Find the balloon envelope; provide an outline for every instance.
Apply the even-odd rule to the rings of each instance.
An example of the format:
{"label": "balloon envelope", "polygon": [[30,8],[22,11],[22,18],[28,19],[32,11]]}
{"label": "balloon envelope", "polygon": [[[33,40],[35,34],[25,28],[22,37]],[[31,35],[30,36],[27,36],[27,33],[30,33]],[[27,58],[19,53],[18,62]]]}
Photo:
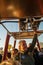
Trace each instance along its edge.
{"label": "balloon envelope", "polygon": [[30,16],[30,17],[34,16],[32,17],[37,16],[43,16],[43,0],[2,0],[4,1],[0,0],[0,15],[1,19],[3,17],[7,18],[5,17],[10,17],[8,18],[13,17],[20,17],[18,18],[23,17],[27,17]]}

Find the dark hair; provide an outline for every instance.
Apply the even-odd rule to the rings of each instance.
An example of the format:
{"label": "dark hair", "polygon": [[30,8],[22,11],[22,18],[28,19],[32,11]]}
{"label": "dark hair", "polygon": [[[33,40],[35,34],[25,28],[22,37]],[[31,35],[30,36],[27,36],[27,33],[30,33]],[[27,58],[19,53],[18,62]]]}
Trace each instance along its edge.
{"label": "dark hair", "polygon": [[7,54],[8,59],[9,58],[11,58],[11,53],[9,51]]}
{"label": "dark hair", "polygon": [[18,49],[14,48],[16,49],[13,50],[18,52]]}
{"label": "dark hair", "polygon": [[0,54],[0,64],[2,60],[2,54]]}

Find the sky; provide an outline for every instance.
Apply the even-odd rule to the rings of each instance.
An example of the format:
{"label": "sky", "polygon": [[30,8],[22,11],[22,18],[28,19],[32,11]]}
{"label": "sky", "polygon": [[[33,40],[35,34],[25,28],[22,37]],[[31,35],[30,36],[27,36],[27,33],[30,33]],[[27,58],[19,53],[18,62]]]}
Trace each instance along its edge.
{"label": "sky", "polygon": [[[5,47],[5,43],[7,34],[7,32],[1,24],[0,25],[0,48],[3,47],[4,48]],[[18,32],[19,30],[19,28],[18,23],[3,23],[10,32]],[[9,45],[10,43],[13,47],[14,43],[14,38],[12,37],[10,37]],[[38,38],[39,42],[43,42],[43,34],[41,34]],[[39,30],[43,30],[43,22],[41,22],[39,28]],[[25,39],[27,44],[32,42],[32,39]],[[18,49],[18,44],[19,40],[15,40],[18,42],[16,42],[16,46]]]}

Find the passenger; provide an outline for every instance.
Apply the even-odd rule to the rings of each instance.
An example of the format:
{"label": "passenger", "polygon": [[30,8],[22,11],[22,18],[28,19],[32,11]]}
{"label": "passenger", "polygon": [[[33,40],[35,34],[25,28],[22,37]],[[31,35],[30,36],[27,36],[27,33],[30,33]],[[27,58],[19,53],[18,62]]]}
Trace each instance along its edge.
{"label": "passenger", "polygon": [[14,48],[13,47],[11,54],[12,52],[11,59],[12,57],[13,61],[18,53],[18,49]]}
{"label": "passenger", "polygon": [[13,65],[21,65],[21,63],[15,59],[19,58],[17,57],[18,53],[18,49],[14,48],[12,50],[13,57],[12,55]]}
{"label": "passenger", "polygon": [[7,54],[7,59],[3,61],[2,60],[2,64],[1,62],[0,65],[21,65],[19,61],[14,60],[14,62],[11,58],[11,53],[9,51]]}
{"label": "passenger", "polygon": [[11,53],[9,52],[8,51],[7,56],[10,60],[11,56]]}
{"label": "passenger", "polygon": [[11,54],[12,53],[8,52],[6,58],[6,60],[2,61],[0,65],[12,65]]}
{"label": "passenger", "polygon": [[7,54],[6,61],[10,62],[11,64],[13,61],[11,58],[11,52],[8,52]]}
{"label": "passenger", "polygon": [[2,54],[0,54],[0,64],[2,61]]}
{"label": "passenger", "polygon": [[18,55],[18,59],[15,59],[20,61],[22,65],[35,65],[33,55],[32,57],[32,52],[36,43],[37,38],[37,34],[35,34],[33,39],[32,43],[28,49],[27,46],[27,45],[25,40],[21,40],[19,43],[19,51],[20,53]]}

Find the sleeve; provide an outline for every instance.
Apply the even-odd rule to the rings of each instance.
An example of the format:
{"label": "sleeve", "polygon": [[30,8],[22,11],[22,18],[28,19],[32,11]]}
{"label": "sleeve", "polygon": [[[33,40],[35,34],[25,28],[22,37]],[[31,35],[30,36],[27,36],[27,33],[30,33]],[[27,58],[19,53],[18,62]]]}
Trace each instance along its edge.
{"label": "sleeve", "polygon": [[32,52],[35,46],[37,39],[37,34],[35,34],[31,45],[28,49],[28,51]]}

